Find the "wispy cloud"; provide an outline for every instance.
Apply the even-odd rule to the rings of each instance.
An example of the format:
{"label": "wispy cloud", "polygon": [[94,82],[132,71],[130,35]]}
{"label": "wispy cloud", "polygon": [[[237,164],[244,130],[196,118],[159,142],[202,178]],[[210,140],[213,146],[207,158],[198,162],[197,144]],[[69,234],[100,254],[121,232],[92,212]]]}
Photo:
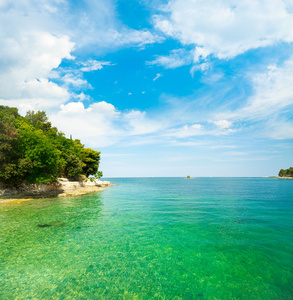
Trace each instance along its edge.
{"label": "wispy cloud", "polygon": [[93,87],[88,83],[88,81],[84,79],[82,79],[82,74],[78,72],[74,72],[76,73],[66,73],[61,79],[66,86],[69,87],[69,86],[74,87],[80,89],[82,88],[89,89]]}
{"label": "wispy cloud", "polygon": [[246,155],[249,153],[236,151],[231,151],[229,152],[225,152],[224,155],[233,156],[241,156]]}
{"label": "wispy cloud", "polygon": [[166,136],[170,136],[175,137],[180,139],[185,138],[197,136],[207,136],[211,135],[214,136],[227,135],[231,134],[235,132],[235,130],[225,126],[226,127],[216,126],[219,128],[214,128],[205,126],[201,124],[194,124],[190,125],[185,125],[181,127],[173,129],[169,129],[166,134]]}
{"label": "wispy cloud", "polygon": [[155,81],[164,75],[161,73],[157,73],[155,77],[154,76],[153,81]]}
{"label": "wispy cloud", "polygon": [[105,66],[109,66],[114,65],[111,62],[107,61],[100,61],[89,59],[91,60],[89,60],[85,62],[81,62],[82,68],[79,69],[83,72],[89,72],[93,71],[100,70]]}
{"label": "wispy cloud", "polygon": [[191,125],[185,125],[182,127],[174,129],[171,129],[167,135],[172,136],[178,138],[183,138],[195,136],[202,135],[205,133],[203,125],[199,124],[195,124]]}
{"label": "wispy cloud", "polygon": [[227,120],[219,120],[217,121],[213,121],[214,124],[221,129],[231,128],[229,127],[231,127],[233,123]]}
{"label": "wispy cloud", "polygon": [[200,58],[204,59],[211,54],[221,59],[225,59],[234,57],[249,50],[274,44],[281,41],[286,42],[293,42],[293,17],[292,6],[289,1],[275,0],[268,1],[264,0],[255,1],[249,0],[240,2],[236,1],[216,2],[212,0],[203,1],[183,0],[168,1],[161,14],[157,14],[154,18],[154,22],[156,27],[167,35],[177,39],[184,45],[195,45],[195,61],[199,61]]}
{"label": "wispy cloud", "polygon": [[152,61],[147,62],[148,65],[157,65],[162,66],[168,69],[171,69],[190,64],[193,62],[193,55],[191,51],[188,51],[184,49],[175,49],[177,50],[172,50],[168,56],[158,56]]}
{"label": "wispy cloud", "polygon": [[[291,83],[293,82],[293,60],[289,59],[279,66],[269,66],[265,72],[249,75],[252,77],[253,93],[241,107],[229,112],[222,112],[215,115],[216,118],[220,119],[224,119],[228,122],[239,121],[243,123],[257,123],[255,130],[259,135],[274,138],[284,139],[293,137],[293,125],[287,110],[293,105],[293,87]],[[268,116],[271,119],[268,121]]]}
{"label": "wispy cloud", "polygon": [[269,66],[266,72],[252,75],[252,80],[254,91],[253,95],[248,100],[245,106],[235,112],[232,116],[234,118],[241,118],[246,119],[259,120],[275,113],[278,113],[288,106],[293,104],[293,85],[291,84],[293,81],[293,59],[290,59],[281,66]]}

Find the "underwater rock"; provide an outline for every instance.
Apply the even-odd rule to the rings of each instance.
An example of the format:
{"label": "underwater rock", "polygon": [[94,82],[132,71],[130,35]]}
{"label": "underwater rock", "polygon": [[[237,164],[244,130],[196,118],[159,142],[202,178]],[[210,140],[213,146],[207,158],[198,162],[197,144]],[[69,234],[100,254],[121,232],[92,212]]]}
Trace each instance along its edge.
{"label": "underwater rock", "polygon": [[47,224],[43,223],[45,224],[39,224],[36,226],[41,227],[50,227],[52,225]]}
{"label": "underwater rock", "polygon": [[56,221],[52,221],[49,223],[45,223],[39,224],[36,226],[41,227],[61,227],[65,226],[65,223],[64,222],[55,220]]}

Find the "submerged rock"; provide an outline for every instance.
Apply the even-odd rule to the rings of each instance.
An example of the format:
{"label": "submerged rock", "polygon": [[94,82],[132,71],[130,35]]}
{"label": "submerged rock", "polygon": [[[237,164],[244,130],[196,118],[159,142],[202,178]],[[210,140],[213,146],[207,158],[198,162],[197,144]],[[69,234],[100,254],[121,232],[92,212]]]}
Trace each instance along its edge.
{"label": "submerged rock", "polygon": [[61,227],[65,226],[65,223],[61,221],[55,220],[53,221],[52,221],[49,223],[43,223],[36,225],[39,227]]}
{"label": "submerged rock", "polygon": [[50,227],[51,225],[44,223],[43,224],[39,224],[36,226],[41,227]]}

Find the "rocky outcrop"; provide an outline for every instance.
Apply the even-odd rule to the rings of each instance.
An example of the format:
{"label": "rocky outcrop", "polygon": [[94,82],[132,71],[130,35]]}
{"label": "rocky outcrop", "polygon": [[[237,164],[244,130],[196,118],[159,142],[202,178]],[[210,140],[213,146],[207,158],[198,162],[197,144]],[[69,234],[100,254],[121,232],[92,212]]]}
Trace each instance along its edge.
{"label": "rocky outcrop", "polygon": [[103,190],[103,187],[107,187],[113,185],[108,181],[101,181],[97,179],[91,178],[86,180],[76,181],[70,181],[66,178],[59,178],[57,182],[45,184],[24,184],[20,186],[16,187],[6,187],[0,184],[0,203],[4,203],[22,199],[56,197],[75,196],[82,195],[87,193],[100,191]]}

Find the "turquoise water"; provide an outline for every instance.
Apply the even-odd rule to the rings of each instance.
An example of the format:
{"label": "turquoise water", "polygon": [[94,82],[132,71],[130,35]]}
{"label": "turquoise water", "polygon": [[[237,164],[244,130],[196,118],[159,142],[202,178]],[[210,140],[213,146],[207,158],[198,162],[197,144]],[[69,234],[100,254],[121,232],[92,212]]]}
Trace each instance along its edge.
{"label": "turquoise water", "polygon": [[116,185],[98,193],[77,197],[47,199],[28,201],[18,204],[0,205],[0,299],[274,299],[293,299],[293,180],[281,180],[266,178],[130,178],[121,179],[110,179]]}

